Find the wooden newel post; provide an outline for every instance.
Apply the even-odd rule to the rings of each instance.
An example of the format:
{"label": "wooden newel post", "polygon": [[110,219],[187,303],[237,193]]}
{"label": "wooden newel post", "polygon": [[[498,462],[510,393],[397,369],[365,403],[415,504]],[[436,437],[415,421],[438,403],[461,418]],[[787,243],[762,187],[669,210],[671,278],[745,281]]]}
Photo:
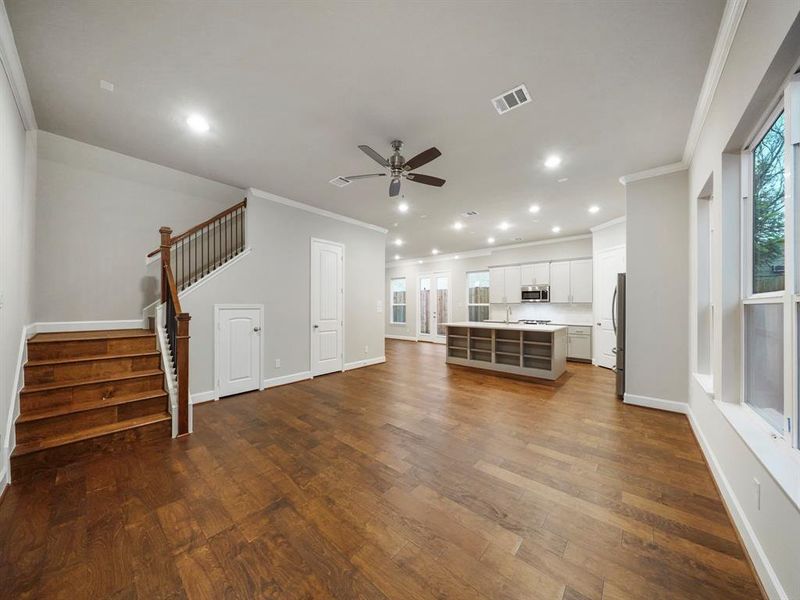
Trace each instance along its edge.
{"label": "wooden newel post", "polygon": [[177,322],[177,332],[176,339],[178,406],[178,436],[189,434],[189,323],[191,316],[187,313],[181,313],[176,316]]}
{"label": "wooden newel post", "polygon": [[167,301],[168,289],[166,277],[164,274],[164,268],[170,266],[170,258],[171,236],[173,230],[169,227],[161,227],[159,230],[161,237],[160,248],[162,269],[161,270],[161,302],[164,303]]}

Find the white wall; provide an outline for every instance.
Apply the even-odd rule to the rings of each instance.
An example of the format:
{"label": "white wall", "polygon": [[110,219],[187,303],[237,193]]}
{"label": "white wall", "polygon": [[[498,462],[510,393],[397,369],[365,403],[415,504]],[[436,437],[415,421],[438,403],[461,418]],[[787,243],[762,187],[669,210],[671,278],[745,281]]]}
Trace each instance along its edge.
{"label": "white wall", "polygon": [[594,255],[601,251],[626,245],[626,229],[627,225],[625,216],[592,229],[592,246]]}
{"label": "white wall", "polygon": [[141,309],[157,299],[159,291],[157,262],[145,267],[145,255],[159,245],[159,227],[170,226],[177,234],[242,200],[243,190],[52,134],[40,131],[38,141],[39,160],[36,219],[37,245],[35,276],[37,292],[34,310],[36,321],[77,321],[122,320],[141,318]]}
{"label": "white wall", "polygon": [[[456,261],[450,255],[439,260],[427,259],[422,264],[412,261],[386,264],[385,296],[386,308],[385,323],[386,335],[416,337],[418,282],[418,275],[437,272],[449,272],[451,277],[451,321],[467,321],[467,292],[466,273],[472,271],[485,270],[491,266],[519,264],[551,260],[553,261],[592,257],[592,241],[590,235],[562,240],[555,240],[505,249],[501,248],[466,253]],[[567,324],[588,324],[592,322],[591,304],[562,305],[558,304],[543,305],[513,305],[513,318],[544,318]],[[395,325],[390,323],[391,317],[389,288],[391,278],[406,277],[407,290],[406,325]],[[505,305],[492,308],[492,318],[505,318]]]}
{"label": "white wall", "polygon": [[679,172],[629,183],[626,187],[627,242],[626,249],[627,286],[626,337],[626,401],[641,403],[650,400],[687,403],[687,358],[689,351],[688,331],[684,326],[688,321],[688,308],[686,299],[689,264],[688,245],[689,220],[685,207],[688,177],[685,170]]}
{"label": "white wall", "polygon": [[[266,380],[308,374],[310,359],[310,241],[312,237],[342,243],[345,247],[345,364],[384,357],[383,314],[376,309],[384,294],[385,234],[376,230],[330,218],[267,199],[278,196],[248,193],[247,220],[250,254],[182,298],[182,308],[192,316],[190,324],[190,390],[193,395],[213,391],[213,304],[237,303],[263,304],[265,308],[263,374]],[[279,369],[275,367],[275,359],[282,361]]]}
{"label": "white wall", "polygon": [[0,469],[0,492],[7,477],[9,438],[14,433],[8,426],[15,406],[17,366],[25,324],[31,323],[32,271],[34,248],[34,229],[36,153],[36,134],[26,132],[5,72],[0,66],[0,440],[3,453]]}
{"label": "white wall", "polygon": [[[690,222],[691,258],[688,276],[682,281],[689,287],[685,299],[691,311],[686,326],[691,341],[687,370],[695,364],[697,353],[695,296],[697,265],[696,247],[696,202],[709,177],[713,177],[714,209],[710,219],[715,230],[712,269],[713,297],[716,308],[712,349],[715,398],[706,393],[694,377],[688,377],[690,417],[707,454],[719,486],[770,598],[800,599],[800,509],[787,495],[765,467],[764,455],[757,456],[733,422],[740,397],[741,367],[739,260],[740,211],[741,201],[738,153],[775,96],[781,82],[788,74],[800,51],[800,25],[797,19],[800,3],[795,0],[784,2],[750,0],[746,6],[688,172],[688,189],[682,205]],[[773,450],[774,444],[765,432],[761,450]],[[754,480],[761,484],[761,506],[757,505]]]}

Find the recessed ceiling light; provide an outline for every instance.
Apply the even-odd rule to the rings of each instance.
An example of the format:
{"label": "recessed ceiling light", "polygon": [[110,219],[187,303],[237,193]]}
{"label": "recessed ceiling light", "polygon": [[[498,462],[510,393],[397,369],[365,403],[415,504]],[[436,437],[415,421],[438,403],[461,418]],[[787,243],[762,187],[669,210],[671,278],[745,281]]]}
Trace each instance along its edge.
{"label": "recessed ceiling light", "polygon": [[545,167],[549,169],[555,169],[560,165],[562,160],[560,156],[556,155],[549,155],[544,162]]}
{"label": "recessed ceiling light", "polygon": [[437,248],[433,248],[431,253],[434,255],[438,255],[439,254],[439,250]]}
{"label": "recessed ceiling light", "polygon": [[395,260],[399,260],[401,258],[400,255],[396,254],[395,253],[394,258]]}
{"label": "recessed ceiling light", "polygon": [[559,233],[561,230],[562,229],[558,226],[554,226],[553,228],[552,226],[552,232],[555,233]]}
{"label": "recessed ceiling light", "polygon": [[194,131],[198,133],[204,133],[209,131],[210,127],[208,121],[202,116],[198,114],[192,114],[187,118],[186,122],[189,127]]}
{"label": "recessed ceiling light", "polygon": [[600,207],[596,205],[593,205],[589,207],[588,211],[593,214],[599,212],[600,208]]}
{"label": "recessed ceiling light", "polygon": [[114,84],[108,81],[101,79],[99,83],[100,88],[107,91],[112,92],[113,92],[115,88]]}
{"label": "recessed ceiling light", "polygon": [[536,205],[531,205],[529,208],[529,212],[534,214],[539,212],[540,210],[540,206]]}
{"label": "recessed ceiling light", "polygon": [[490,237],[487,239],[487,243],[492,244],[496,243],[495,242],[495,238],[494,237]]}
{"label": "recessed ceiling light", "polygon": [[403,240],[400,238],[396,238],[394,241],[394,245],[398,246],[398,247],[403,245]]}
{"label": "recessed ceiling light", "polygon": [[421,264],[424,262],[421,260],[416,261],[419,263],[417,264]]}
{"label": "recessed ceiling light", "polygon": [[454,258],[456,260],[458,260],[460,258],[459,255],[455,255]]}
{"label": "recessed ceiling light", "polygon": [[459,222],[461,221],[457,221],[453,224],[453,228],[456,230],[460,230],[463,229],[463,223]]}
{"label": "recessed ceiling light", "polygon": [[409,207],[408,203],[407,203],[403,201],[398,204],[397,209],[402,213],[404,213],[408,211]]}
{"label": "recessed ceiling light", "polygon": [[563,177],[563,178],[556,179],[558,183],[563,183],[568,181],[568,179],[567,177]]}
{"label": "recessed ceiling light", "polygon": [[509,223],[504,221],[505,222],[501,222],[498,226],[499,229],[504,231],[509,229],[510,225]]}

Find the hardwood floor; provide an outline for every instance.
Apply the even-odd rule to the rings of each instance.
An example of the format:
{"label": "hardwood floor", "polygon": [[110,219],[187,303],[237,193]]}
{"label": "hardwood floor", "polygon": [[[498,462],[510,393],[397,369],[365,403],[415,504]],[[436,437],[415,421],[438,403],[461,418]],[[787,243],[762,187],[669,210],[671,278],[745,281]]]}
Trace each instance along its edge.
{"label": "hardwood floor", "polygon": [[762,597],[684,416],[623,405],[614,398],[612,372],[570,362],[567,375],[557,384],[523,381],[445,365],[442,346],[387,341],[387,363],[196,406],[194,434],[188,438],[137,443],[81,464],[55,469],[11,486],[0,505],[0,595],[4,598],[444,598],[605,600],[697,598],[735,600]]}

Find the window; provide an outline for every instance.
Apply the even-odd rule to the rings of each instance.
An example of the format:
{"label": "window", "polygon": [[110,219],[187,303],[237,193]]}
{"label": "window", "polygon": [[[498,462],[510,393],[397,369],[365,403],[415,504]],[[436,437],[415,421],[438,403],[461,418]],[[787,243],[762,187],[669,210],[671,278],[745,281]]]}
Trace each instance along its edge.
{"label": "window", "polygon": [[754,148],[752,154],[752,266],[752,293],[764,293],[784,290],[785,236],[784,175],[784,114],[782,111]]}
{"label": "window", "polygon": [[489,271],[467,272],[468,316],[468,320],[480,322],[489,319]]}
{"label": "window", "polygon": [[406,278],[396,278],[391,280],[390,284],[391,302],[391,324],[406,324]]}
{"label": "window", "polygon": [[[707,192],[697,200],[697,240],[696,244],[697,256],[696,306],[697,320],[697,353],[695,370],[697,374],[706,376],[712,388],[713,340],[714,335],[713,326],[714,312],[712,302],[712,251],[714,244],[711,222],[713,197]],[[710,189],[713,185],[713,175],[706,184],[706,188]]]}
{"label": "window", "polygon": [[783,430],[784,407],[783,314],[783,303],[756,303],[745,305],[745,321],[744,344],[746,360],[745,365],[745,400],[750,407],[774,428],[779,431]]}

